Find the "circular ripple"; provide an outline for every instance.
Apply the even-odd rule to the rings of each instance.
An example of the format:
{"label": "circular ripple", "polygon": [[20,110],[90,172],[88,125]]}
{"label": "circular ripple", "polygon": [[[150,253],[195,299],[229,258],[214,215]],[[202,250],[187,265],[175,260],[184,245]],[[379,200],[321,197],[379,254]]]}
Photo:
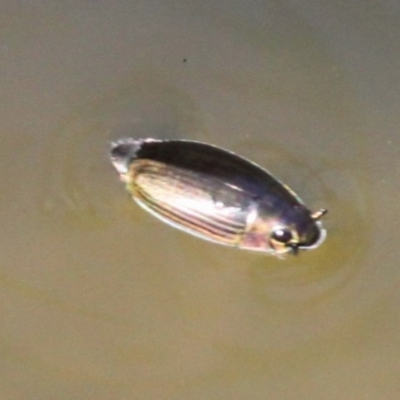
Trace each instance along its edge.
{"label": "circular ripple", "polygon": [[258,162],[265,166],[279,178],[297,192],[311,210],[326,208],[330,211],[323,219],[323,225],[327,230],[327,239],[318,249],[307,252],[301,252],[298,257],[288,257],[283,261],[267,257],[253,262],[249,272],[250,283],[254,296],[262,302],[281,304],[290,304],[313,300],[325,296],[349,282],[363,265],[363,261],[368,257],[369,248],[372,240],[374,223],[369,216],[374,214],[370,180],[366,162],[363,170],[356,170],[350,165],[318,155],[301,154],[297,157],[282,148],[269,144],[248,142],[237,146],[243,148],[243,153],[250,153],[249,147]]}
{"label": "circular ripple", "polygon": [[44,213],[59,223],[61,218],[64,224],[73,223],[76,228],[103,228],[116,216],[126,217],[135,213],[134,218],[141,218],[141,213],[136,213],[134,207],[121,194],[123,187],[118,181],[117,176],[108,159],[108,153],[111,141],[121,137],[186,137],[202,135],[194,105],[190,99],[174,87],[155,81],[143,80],[138,78],[126,88],[112,93],[83,106],[70,116],[58,129],[49,136],[43,149],[42,175],[46,177],[41,195],[40,206]]}

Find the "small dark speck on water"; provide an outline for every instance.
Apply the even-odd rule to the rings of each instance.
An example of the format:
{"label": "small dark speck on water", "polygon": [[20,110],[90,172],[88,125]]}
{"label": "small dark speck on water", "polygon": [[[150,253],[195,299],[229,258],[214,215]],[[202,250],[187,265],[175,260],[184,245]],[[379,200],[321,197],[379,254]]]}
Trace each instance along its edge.
{"label": "small dark speck on water", "polygon": [[186,63],[187,61],[187,59],[185,57],[183,60],[183,63]]}

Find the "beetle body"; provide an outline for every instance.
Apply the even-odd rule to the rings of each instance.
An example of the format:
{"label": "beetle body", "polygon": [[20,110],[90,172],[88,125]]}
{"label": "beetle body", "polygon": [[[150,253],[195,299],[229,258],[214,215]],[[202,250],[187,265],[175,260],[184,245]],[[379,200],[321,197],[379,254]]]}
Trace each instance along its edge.
{"label": "beetle body", "polygon": [[264,169],[250,161],[231,152],[211,145],[198,142],[182,140],[122,139],[112,145],[111,160],[132,196],[137,203],[155,216],[171,225],[201,238],[221,244],[252,250],[272,253],[278,255],[290,252],[297,253],[298,248],[309,249],[317,247],[324,240],[325,234],[318,219],[327,211],[322,210],[312,214],[295,193]]}

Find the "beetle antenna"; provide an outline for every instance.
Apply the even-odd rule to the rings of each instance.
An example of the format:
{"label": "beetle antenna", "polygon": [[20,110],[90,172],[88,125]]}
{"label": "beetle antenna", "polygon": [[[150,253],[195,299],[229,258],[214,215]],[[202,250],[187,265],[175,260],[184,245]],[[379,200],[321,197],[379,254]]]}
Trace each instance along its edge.
{"label": "beetle antenna", "polygon": [[321,209],[315,212],[311,215],[311,218],[317,221],[318,220],[328,212],[328,210],[326,209]]}

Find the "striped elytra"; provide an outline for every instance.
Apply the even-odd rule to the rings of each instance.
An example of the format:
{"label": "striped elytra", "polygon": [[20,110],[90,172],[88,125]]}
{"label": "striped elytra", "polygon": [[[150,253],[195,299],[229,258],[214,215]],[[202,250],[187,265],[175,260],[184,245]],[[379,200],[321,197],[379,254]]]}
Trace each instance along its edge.
{"label": "striped elytra", "polygon": [[243,249],[265,252],[277,255],[288,253],[296,254],[299,249],[313,249],[321,244],[326,235],[319,220],[326,212],[325,208],[312,214],[296,194],[267,171],[254,163],[229,151],[211,145],[193,141],[179,140],[132,139],[128,138],[112,143],[110,158],[130,194],[139,205],[161,220],[177,228],[206,240]]}

